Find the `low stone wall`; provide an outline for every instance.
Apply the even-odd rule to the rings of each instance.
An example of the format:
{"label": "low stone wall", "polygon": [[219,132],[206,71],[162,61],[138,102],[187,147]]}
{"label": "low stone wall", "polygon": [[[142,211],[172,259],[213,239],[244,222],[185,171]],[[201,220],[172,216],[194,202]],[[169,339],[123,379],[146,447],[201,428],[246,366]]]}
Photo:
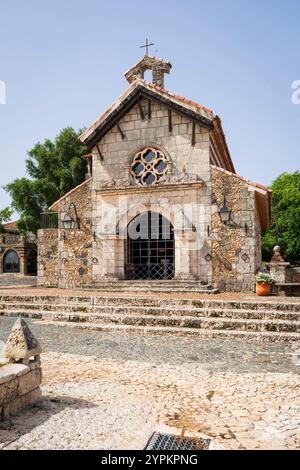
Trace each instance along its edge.
{"label": "low stone wall", "polygon": [[293,283],[300,283],[300,267],[291,267],[290,272],[290,281]]}
{"label": "low stone wall", "polygon": [[28,364],[10,364],[10,363],[0,366],[0,420],[6,419],[10,416],[15,414],[24,409],[33,405],[41,396],[41,390],[40,386],[42,378],[40,359],[36,359]]}

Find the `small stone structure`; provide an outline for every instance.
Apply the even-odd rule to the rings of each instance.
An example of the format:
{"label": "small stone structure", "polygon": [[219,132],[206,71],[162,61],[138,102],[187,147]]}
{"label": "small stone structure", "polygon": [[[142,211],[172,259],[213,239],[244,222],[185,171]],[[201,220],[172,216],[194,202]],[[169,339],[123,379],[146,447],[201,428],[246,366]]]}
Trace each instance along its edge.
{"label": "small stone structure", "polygon": [[297,277],[297,268],[294,268],[290,263],[285,261],[281,253],[281,247],[278,245],[276,245],[273,250],[274,253],[271,260],[267,265],[271,274],[275,281],[275,285],[273,289],[274,293],[280,295],[300,295],[300,283]]}
{"label": "small stone structure", "polygon": [[18,230],[16,221],[2,225],[2,232],[0,229],[0,282],[2,277],[18,278],[29,275],[34,277],[37,273],[37,249],[36,238],[33,234],[23,235]]}
{"label": "small stone structure", "polygon": [[[54,229],[51,224],[38,231],[38,285],[42,287],[77,288],[88,287],[101,288],[111,282],[128,281],[184,281],[228,291],[252,291],[253,277],[261,269],[261,232],[269,228],[271,220],[271,190],[257,183],[249,181],[236,173],[226,141],[220,118],[207,108],[183,97],[171,93],[164,88],[164,75],[170,72],[171,64],[158,58],[147,56],[124,74],[130,87],[79,137],[89,153],[83,156],[88,162],[88,179],[53,203],[49,210],[57,214],[58,226]],[[153,227],[141,231],[137,238],[131,232],[131,227],[141,227],[144,220],[154,220]],[[221,220],[222,209],[230,211],[230,220]],[[152,71],[152,83],[145,80],[146,71]],[[168,235],[163,228],[163,224],[171,226]],[[157,218],[158,237],[154,230]],[[69,226],[63,222],[72,221]]]}
{"label": "small stone structure", "polygon": [[42,376],[41,365],[40,360],[41,348],[39,343],[33,335],[23,319],[18,319],[15,323],[4,347],[1,355],[0,370],[0,420],[3,420],[25,408],[32,406],[41,396],[41,391],[40,387]]}

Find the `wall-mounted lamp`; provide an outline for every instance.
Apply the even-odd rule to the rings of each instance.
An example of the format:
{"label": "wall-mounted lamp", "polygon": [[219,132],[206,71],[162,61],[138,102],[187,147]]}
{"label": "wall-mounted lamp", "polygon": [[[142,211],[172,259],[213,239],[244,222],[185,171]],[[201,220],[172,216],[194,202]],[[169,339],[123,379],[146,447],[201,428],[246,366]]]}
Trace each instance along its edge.
{"label": "wall-mounted lamp", "polygon": [[64,217],[62,221],[63,225],[63,228],[66,230],[72,230],[76,226],[77,229],[80,230],[80,220],[78,216],[76,205],[72,202],[69,207],[68,213],[73,206],[75,214],[75,219],[73,218],[67,213]]}
{"label": "wall-mounted lamp", "polygon": [[223,224],[226,225],[231,221],[231,214],[232,212],[230,208],[228,208],[226,200],[226,195],[224,195],[224,200],[223,207],[219,208],[218,212],[219,214],[220,219]]}

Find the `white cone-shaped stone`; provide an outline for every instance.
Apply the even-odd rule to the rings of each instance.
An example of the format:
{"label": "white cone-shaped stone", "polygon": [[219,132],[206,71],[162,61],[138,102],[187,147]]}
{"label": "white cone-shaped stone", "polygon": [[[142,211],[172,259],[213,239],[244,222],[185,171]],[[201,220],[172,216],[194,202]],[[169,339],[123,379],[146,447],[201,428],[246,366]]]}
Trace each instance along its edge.
{"label": "white cone-shaped stone", "polygon": [[42,350],[38,340],[34,337],[27,324],[23,319],[18,319],[15,323],[8,338],[4,347],[2,351],[2,357],[18,360],[24,359],[26,360],[33,356],[37,356],[41,354]]}

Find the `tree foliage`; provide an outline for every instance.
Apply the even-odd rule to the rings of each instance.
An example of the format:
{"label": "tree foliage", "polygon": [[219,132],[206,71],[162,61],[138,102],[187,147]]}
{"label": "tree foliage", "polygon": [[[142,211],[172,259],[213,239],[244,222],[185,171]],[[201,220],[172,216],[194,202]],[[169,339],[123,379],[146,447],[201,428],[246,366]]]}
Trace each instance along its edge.
{"label": "tree foliage", "polygon": [[269,261],[273,252],[273,248],[276,243],[275,231],[278,230],[282,233],[279,238],[279,242],[285,259],[292,262],[300,261],[300,174],[298,171],[292,174],[284,173],[277,177],[272,185],[273,194],[272,197],[273,202],[272,206],[273,222],[271,228],[263,235],[263,258]]}
{"label": "tree foliage", "polygon": [[1,210],[0,211],[0,231],[1,233],[4,229],[3,228],[3,223],[7,222],[11,218],[13,211],[8,207],[5,208]]}
{"label": "tree foliage", "polygon": [[54,141],[47,139],[42,143],[37,143],[28,153],[28,157],[26,160],[26,168],[29,178],[25,177],[17,179],[5,186],[12,199],[12,208],[20,214],[20,219],[18,223],[18,228],[24,232],[30,231],[35,233],[39,227],[40,214],[45,211],[58,199],[71,189],[81,183],[84,179],[86,169],[85,162],[80,157],[86,152],[86,148],[80,141],[78,137],[81,131],[77,133],[73,128],[69,127],[61,131]]}

